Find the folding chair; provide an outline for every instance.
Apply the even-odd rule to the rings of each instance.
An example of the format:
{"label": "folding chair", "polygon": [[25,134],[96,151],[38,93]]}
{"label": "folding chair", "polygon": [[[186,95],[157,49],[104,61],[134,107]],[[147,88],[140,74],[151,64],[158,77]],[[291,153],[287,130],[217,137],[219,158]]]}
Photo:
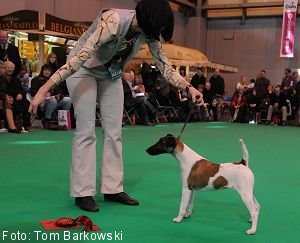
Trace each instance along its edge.
{"label": "folding chair", "polygon": [[178,120],[179,116],[178,113],[176,109],[173,105],[160,105],[159,101],[156,98],[156,105],[157,103],[156,109],[157,107],[158,112],[163,119],[165,119],[166,122],[168,122],[168,117],[173,118],[177,118]]}
{"label": "folding chair", "polygon": [[128,124],[129,123],[130,125],[134,125],[136,124],[136,120],[139,119],[139,116],[137,111],[135,107],[132,107],[128,109],[127,110],[125,106],[124,108],[123,115],[123,122]]}

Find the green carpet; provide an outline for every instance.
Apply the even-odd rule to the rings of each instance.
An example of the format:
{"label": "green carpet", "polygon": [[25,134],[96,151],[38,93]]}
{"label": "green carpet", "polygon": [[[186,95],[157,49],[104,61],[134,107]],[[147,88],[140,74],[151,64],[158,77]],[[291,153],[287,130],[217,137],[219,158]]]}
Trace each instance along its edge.
{"label": "green carpet", "polygon": [[[172,223],[172,218],[177,216],[181,193],[181,185],[178,165],[175,159],[169,155],[161,155],[153,158],[144,152],[146,148],[168,133],[178,135],[182,127],[182,123],[157,125],[156,127],[130,126],[123,128],[123,152],[125,164],[125,190],[132,196],[140,200],[140,206],[136,207],[124,206],[103,201],[102,194],[95,197],[101,208],[99,213],[90,213],[79,210],[69,196],[69,165],[73,132],[62,132],[37,130],[29,134],[0,134],[0,154],[1,178],[0,189],[1,193],[0,208],[0,242],[35,242],[85,242],[83,232],[79,229],[65,231],[45,231],[38,221],[44,219],[51,219],[84,215],[91,217],[94,223],[103,229],[85,236],[91,242],[108,241],[165,243],[188,242],[237,242],[241,243],[248,242],[299,242],[300,234],[298,222],[300,200],[299,191],[300,179],[299,146],[300,142],[299,127],[278,127],[223,123],[189,123],[182,137],[184,143],[212,161],[219,162],[238,161],[241,157],[241,150],[237,139],[243,138],[250,152],[250,165],[255,175],[255,195],[261,207],[257,233],[253,236],[249,236],[244,233],[250,226],[247,222],[249,216],[246,208],[236,192],[232,190],[226,190],[215,192],[199,192],[195,197],[193,216],[179,224]],[[101,128],[97,128],[98,137],[101,141],[102,132]],[[101,142],[98,141],[98,158],[100,158]]]}

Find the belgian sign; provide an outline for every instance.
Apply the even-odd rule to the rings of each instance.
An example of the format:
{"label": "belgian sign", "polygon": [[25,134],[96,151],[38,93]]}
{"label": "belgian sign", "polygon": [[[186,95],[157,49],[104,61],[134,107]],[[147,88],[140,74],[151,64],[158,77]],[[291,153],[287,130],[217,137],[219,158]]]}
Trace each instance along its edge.
{"label": "belgian sign", "polygon": [[45,18],[45,30],[48,31],[59,33],[63,35],[76,37],[80,37],[89,27],[92,23],[93,22],[77,22],[65,20],[46,13]]}

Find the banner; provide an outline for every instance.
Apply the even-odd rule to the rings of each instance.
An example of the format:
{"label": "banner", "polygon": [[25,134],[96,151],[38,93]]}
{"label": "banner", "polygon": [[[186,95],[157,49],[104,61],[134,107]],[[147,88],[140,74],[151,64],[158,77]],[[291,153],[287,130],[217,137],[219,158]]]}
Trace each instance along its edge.
{"label": "banner", "polygon": [[7,30],[20,30],[18,31],[25,30],[39,30],[39,12],[31,10],[21,10],[9,14],[4,16],[0,16],[0,29]]}
{"label": "banner", "polygon": [[296,22],[297,10],[298,0],[284,0],[283,20],[282,29],[281,46],[280,53],[280,57],[293,57],[294,55],[294,48],[295,30]]}
{"label": "banner", "polygon": [[87,30],[92,23],[93,22],[77,22],[65,20],[51,15],[47,13],[46,12],[45,19],[45,30],[49,31],[54,32],[60,33],[66,36],[79,37]]}

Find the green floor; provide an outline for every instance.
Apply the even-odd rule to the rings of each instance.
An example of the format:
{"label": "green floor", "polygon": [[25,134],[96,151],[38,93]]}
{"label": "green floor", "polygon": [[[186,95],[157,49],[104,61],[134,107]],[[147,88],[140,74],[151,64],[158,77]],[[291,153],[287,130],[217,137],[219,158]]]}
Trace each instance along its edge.
{"label": "green floor", "polygon": [[[181,186],[177,162],[169,155],[162,155],[158,157],[149,157],[144,150],[162,136],[168,133],[178,134],[183,124],[177,124],[159,125],[155,127],[131,126],[123,128],[125,171],[125,188],[128,193],[140,200],[140,207],[131,207],[105,202],[100,194],[96,198],[101,208],[99,213],[90,213],[84,212],[75,207],[73,201],[69,196],[69,172],[70,150],[73,132],[62,132],[38,130],[28,134],[0,134],[0,189],[1,193],[0,206],[0,242],[11,242],[15,239],[28,238],[22,242],[83,242],[83,232],[79,229],[71,230],[64,235],[62,231],[45,231],[38,221],[44,219],[53,219],[63,217],[76,217],[80,215],[88,215],[103,230],[88,236],[90,242],[97,242],[96,237],[107,237],[105,241],[120,241],[134,243],[189,242],[240,242],[285,242],[300,242],[300,228],[298,220],[300,216],[300,158],[299,154],[300,138],[300,129],[295,127],[279,127],[221,123],[189,123],[181,139],[192,148],[211,160],[218,162],[234,161],[241,159],[241,150],[237,139],[242,137],[247,145],[250,155],[250,165],[256,177],[255,191],[256,197],[261,205],[261,211],[256,235],[250,237],[244,233],[251,226],[247,223],[248,212],[236,192],[232,190],[197,193],[194,205],[194,212],[191,218],[177,225],[170,220],[177,215],[180,200]],[[101,137],[101,128],[97,128],[97,134]],[[100,142],[98,151],[100,156]]]}

